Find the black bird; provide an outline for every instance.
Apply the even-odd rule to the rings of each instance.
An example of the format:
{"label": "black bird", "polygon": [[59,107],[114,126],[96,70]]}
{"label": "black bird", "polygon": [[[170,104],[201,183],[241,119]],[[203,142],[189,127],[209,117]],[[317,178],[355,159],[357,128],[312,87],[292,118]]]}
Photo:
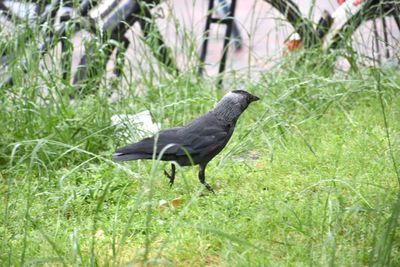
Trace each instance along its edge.
{"label": "black bird", "polygon": [[[210,191],[214,193],[213,189],[205,180],[205,169],[209,161],[217,155],[226,145],[233,133],[238,118],[251,102],[259,100],[259,98],[243,90],[235,90],[226,94],[211,111],[195,119],[187,125],[172,128],[161,131],[153,137],[146,138],[139,142],[118,149],[113,156],[113,160],[118,161],[125,161],[141,159],[152,159],[154,150],[156,148],[155,156],[158,157],[161,151],[167,146],[161,157],[162,161],[172,161],[182,166],[199,165],[199,172],[198,176],[201,183]],[[171,187],[173,185],[175,177],[175,165],[171,162],[171,175],[164,171],[164,174],[169,178]],[[156,140],[156,146],[153,144]]]}

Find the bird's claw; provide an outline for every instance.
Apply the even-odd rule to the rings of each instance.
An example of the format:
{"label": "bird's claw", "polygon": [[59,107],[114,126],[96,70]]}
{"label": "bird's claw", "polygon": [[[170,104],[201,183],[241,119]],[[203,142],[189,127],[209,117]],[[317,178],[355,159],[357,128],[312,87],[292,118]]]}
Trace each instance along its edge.
{"label": "bird's claw", "polygon": [[214,190],[213,189],[208,183],[204,183],[204,185],[208,190],[209,191],[214,194],[215,194]]}
{"label": "bird's claw", "polygon": [[171,179],[171,175],[165,170],[164,171],[164,175],[168,177],[170,179]]}
{"label": "bird's claw", "polygon": [[165,170],[164,169],[164,174],[169,180],[170,187],[172,187],[174,183],[174,177],[171,175]]}

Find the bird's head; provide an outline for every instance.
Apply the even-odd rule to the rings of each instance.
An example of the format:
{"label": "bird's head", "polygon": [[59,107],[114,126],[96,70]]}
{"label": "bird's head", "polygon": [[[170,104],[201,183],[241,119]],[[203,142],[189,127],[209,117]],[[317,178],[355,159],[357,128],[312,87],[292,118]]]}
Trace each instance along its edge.
{"label": "bird's head", "polygon": [[247,108],[249,104],[255,101],[259,100],[259,98],[258,97],[253,95],[246,91],[242,90],[233,90],[225,95],[221,100],[220,103],[225,103],[231,107],[240,110],[240,112],[242,112]]}
{"label": "bird's head", "polygon": [[236,122],[242,112],[247,108],[249,104],[255,101],[259,100],[259,98],[253,95],[246,91],[242,90],[235,90],[226,94],[219,102],[215,107],[214,112],[219,118],[223,118],[230,121]]}
{"label": "bird's head", "polygon": [[236,98],[237,100],[241,105],[246,107],[251,103],[255,101],[258,101],[260,98],[254,95],[253,95],[246,91],[242,90],[235,90],[230,92],[231,95],[232,93],[233,98]]}

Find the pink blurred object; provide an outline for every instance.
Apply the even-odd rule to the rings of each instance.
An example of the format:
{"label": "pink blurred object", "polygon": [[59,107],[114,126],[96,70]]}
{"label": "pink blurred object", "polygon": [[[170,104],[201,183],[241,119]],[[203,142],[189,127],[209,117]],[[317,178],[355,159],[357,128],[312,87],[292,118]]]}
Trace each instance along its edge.
{"label": "pink blurred object", "polygon": [[[352,4],[355,6],[356,6],[362,3],[363,0],[352,0]],[[340,6],[341,5],[347,1],[345,0],[337,0],[337,2]]]}

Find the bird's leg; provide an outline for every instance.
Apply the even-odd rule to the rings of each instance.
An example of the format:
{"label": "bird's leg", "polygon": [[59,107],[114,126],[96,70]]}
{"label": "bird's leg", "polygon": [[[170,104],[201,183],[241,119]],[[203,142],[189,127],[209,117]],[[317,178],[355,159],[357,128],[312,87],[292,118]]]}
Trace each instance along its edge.
{"label": "bird's leg", "polygon": [[208,164],[200,164],[199,167],[200,167],[198,176],[201,183],[211,192],[215,194],[214,190],[212,188],[205,180],[205,169],[207,165]]}
{"label": "bird's leg", "polygon": [[164,171],[164,175],[168,177],[167,178],[169,179],[169,181],[171,188],[174,183],[175,177],[175,164],[173,163],[171,163],[171,174],[169,174],[165,169]]}

